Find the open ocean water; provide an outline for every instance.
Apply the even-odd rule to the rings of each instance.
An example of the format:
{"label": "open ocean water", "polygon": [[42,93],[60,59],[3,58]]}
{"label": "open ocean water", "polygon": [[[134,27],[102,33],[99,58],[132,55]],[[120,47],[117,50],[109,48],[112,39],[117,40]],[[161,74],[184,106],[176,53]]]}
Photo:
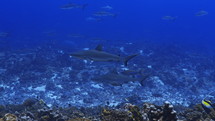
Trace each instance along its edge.
{"label": "open ocean water", "polygon": [[21,104],[25,99],[34,98],[44,101],[49,107],[56,106],[65,107],[69,106],[84,107],[106,106],[115,107],[122,104],[127,103],[138,105],[147,102],[161,105],[164,101],[168,101],[175,105],[187,107],[200,103],[205,97],[215,101],[215,56],[215,33],[214,29],[215,13],[215,0],[141,0],[126,0],[122,1],[118,0],[0,0],[0,7],[0,104],[4,105],[11,104]]}

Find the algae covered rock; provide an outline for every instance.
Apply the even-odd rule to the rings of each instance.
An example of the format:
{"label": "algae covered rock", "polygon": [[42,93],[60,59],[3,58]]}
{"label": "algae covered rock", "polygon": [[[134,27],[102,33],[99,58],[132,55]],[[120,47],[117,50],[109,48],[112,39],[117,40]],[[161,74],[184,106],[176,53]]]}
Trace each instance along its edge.
{"label": "algae covered rock", "polygon": [[[59,107],[47,107],[46,104],[38,100],[32,99],[28,99],[21,105],[12,105],[0,106],[0,121],[180,121],[179,119],[186,121],[211,121],[215,120],[215,112],[213,108],[209,113],[205,111],[201,104],[197,104],[197,105],[191,108],[178,108],[166,101],[163,105],[157,105],[148,103],[144,103],[143,106],[137,106],[129,103],[116,107],[111,107],[106,106],[104,107],[88,108],[66,107],[67,108]],[[177,112],[174,110],[177,109]]]}
{"label": "algae covered rock", "polygon": [[126,104],[125,108],[129,110],[129,111],[132,115],[132,119],[136,121],[143,121],[143,117],[141,112],[140,111],[139,107],[131,104]]}
{"label": "algae covered rock", "polygon": [[101,120],[104,121],[133,121],[132,114],[131,116],[130,112],[121,110],[105,109],[102,111],[101,118]]}
{"label": "algae covered rock", "polygon": [[205,110],[202,106],[201,104],[198,104],[193,107],[194,108],[187,109],[180,114],[181,116],[185,117],[186,120],[191,121],[199,121],[203,120],[205,121],[209,120],[207,121],[215,120],[215,113],[214,109],[210,109],[210,112],[205,111]]}
{"label": "algae covered rock", "polygon": [[66,117],[64,117],[63,114],[61,114],[58,110],[46,109],[39,109],[38,112],[37,117],[40,117],[39,120],[44,121],[56,121],[54,120],[59,121],[64,121],[68,118]]}
{"label": "algae covered rock", "polygon": [[14,114],[10,114],[8,113],[4,115],[6,116],[3,117],[3,121],[18,121],[17,115],[16,117]]}
{"label": "algae covered rock", "polygon": [[82,118],[77,118],[68,120],[66,121],[92,121],[90,119]]}

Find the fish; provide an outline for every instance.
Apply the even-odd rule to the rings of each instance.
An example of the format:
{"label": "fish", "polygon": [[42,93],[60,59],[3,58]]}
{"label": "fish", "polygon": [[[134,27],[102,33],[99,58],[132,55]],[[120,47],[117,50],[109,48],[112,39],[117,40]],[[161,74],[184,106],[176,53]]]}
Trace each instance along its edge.
{"label": "fish", "polygon": [[77,38],[84,38],[84,35],[78,34],[74,34],[70,33],[72,34],[68,34],[68,37]]}
{"label": "fish", "polygon": [[59,8],[64,9],[70,9],[79,8],[84,9],[89,5],[87,4],[78,4],[71,3],[64,5]]}
{"label": "fish", "polygon": [[94,21],[99,22],[103,20],[104,19],[93,17],[88,17],[87,16],[86,21]]}
{"label": "fish", "polygon": [[197,16],[204,16],[208,14],[208,12],[203,10],[198,12],[194,15]]}
{"label": "fish", "polygon": [[57,33],[52,31],[46,31],[48,32],[43,32],[43,34],[45,34],[47,36],[53,36],[57,35]]}
{"label": "fish", "polygon": [[99,43],[106,42],[110,41],[102,38],[90,38],[91,41]]}
{"label": "fish", "polygon": [[123,61],[124,65],[126,66],[128,65],[128,61],[140,54],[133,54],[129,56],[125,57],[124,58],[118,55],[113,54],[106,52],[104,52],[102,48],[104,48],[100,45],[99,45],[94,49],[84,50],[76,52],[71,53],[70,56],[76,57],[80,59],[93,61],[108,62],[118,62]]}
{"label": "fish", "polygon": [[114,8],[108,5],[107,6],[103,6],[102,9],[111,10]]}
{"label": "fish", "polygon": [[215,113],[215,104],[211,104],[213,103],[209,100],[203,99],[201,104],[206,113],[210,114],[211,112]]}
{"label": "fish", "polygon": [[117,18],[117,14],[115,14],[110,12],[104,11],[98,11],[100,12],[96,12],[92,15],[99,17],[104,17],[111,16],[115,18],[116,16]]}
{"label": "fish", "polygon": [[178,18],[177,17],[169,16],[163,16],[162,18],[163,20],[174,21]]}
{"label": "fish", "polygon": [[9,33],[7,32],[0,32],[0,37],[8,37],[9,35]]}
{"label": "fish", "polygon": [[203,99],[205,100],[202,100],[202,105],[205,107],[211,109],[209,108],[213,108],[211,102],[212,101],[207,100]]}
{"label": "fish", "polygon": [[143,86],[143,81],[148,77],[146,76],[139,78],[133,78],[129,76],[123,75],[119,73],[112,71],[114,72],[109,72],[103,75],[96,77],[95,77],[90,80],[97,82],[108,84],[112,85],[113,86],[122,86],[122,85],[127,83],[130,82],[134,82],[139,81],[142,86]]}

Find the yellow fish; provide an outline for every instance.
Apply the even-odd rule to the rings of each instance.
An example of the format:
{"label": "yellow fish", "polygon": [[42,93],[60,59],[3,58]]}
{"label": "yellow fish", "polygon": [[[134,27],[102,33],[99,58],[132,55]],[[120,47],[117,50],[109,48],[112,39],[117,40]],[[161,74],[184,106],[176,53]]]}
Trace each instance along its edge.
{"label": "yellow fish", "polygon": [[205,100],[202,100],[202,105],[205,107],[211,109],[209,108],[213,108],[211,102],[212,101],[207,100],[203,99]]}

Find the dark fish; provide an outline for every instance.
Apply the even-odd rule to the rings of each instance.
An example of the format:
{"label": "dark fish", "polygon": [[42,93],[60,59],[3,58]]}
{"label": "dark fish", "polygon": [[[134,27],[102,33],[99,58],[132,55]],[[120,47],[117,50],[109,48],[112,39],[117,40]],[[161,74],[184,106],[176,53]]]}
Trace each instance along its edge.
{"label": "dark fish", "polygon": [[94,61],[109,62],[118,62],[123,61],[125,66],[127,66],[128,61],[137,56],[139,54],[134,54],[123,58],[117,55],[108,53],[103,51],[102,50],[102,46],[100,45],[98,45],[95,49],[91,50],[84,50],[77,52],[75,52],[71,54],[70,55],[81,59]]}
{"label": "dark fish", "polygon": [[89,5],[87,4],[83,4],[83,5],[71,3],[69,4],[67,4],[60,7],[62,9],[70,9],[79,8],[84,9]]}

